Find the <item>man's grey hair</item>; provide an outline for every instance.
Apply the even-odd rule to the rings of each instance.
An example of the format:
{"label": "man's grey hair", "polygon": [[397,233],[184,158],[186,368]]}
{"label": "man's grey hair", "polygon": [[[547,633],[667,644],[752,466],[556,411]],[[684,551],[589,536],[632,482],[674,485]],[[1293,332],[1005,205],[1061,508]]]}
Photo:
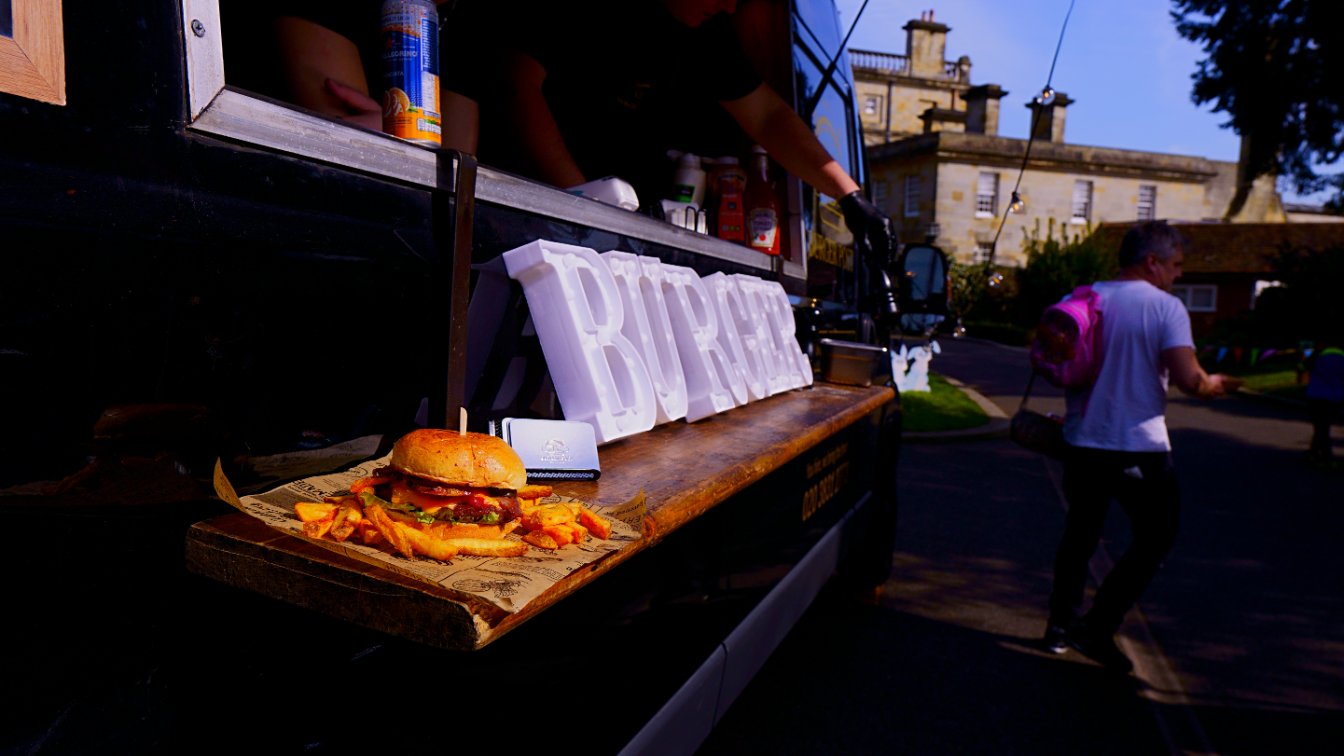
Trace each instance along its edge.
{"label": "man's grey hair", "polygon": [[1139,223],[1132,227],[1123,237],[1119,252],[1119,264],[1121,268],[1127,268],[1140,263],[1150,255],[1161,261],[1169,260],[1178,252],[1188,252],[1190,244],[1188,238],[1165,221],[1158,220]]}

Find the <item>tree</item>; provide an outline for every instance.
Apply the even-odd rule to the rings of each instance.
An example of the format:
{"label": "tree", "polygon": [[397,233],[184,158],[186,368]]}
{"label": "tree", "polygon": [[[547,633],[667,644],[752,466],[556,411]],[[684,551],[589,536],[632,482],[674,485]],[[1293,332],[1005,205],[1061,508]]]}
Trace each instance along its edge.
{"label": "tree", "polygon": [[1024,242],[1027,259],[1026,265],[1016,273],[1017,286],[1012,317],[1015,322],[1033,328],[1045,307],[1060,300],[1077,286],[1111,278],[1116,274],[1118,264],[1114,250],[1104,246],[1105,240],[1090,227],[1083,233],[1063,234],[1061,238],[1056,237],[1052,225],[1043,239],[1038,231],[1033,231]]}
{"label": "tree", "polygon": [[1344,211],[1344,173],[1318,174],[1317,166],[1336,164],[1344,150],[1344,48],[1341,22],[1344,18],[1339,0],[1173,0],[1172,16],[1181,35],[1201,45],[1207,56],[1193,75],[1192,99],[1198,104],[1214,103],[1214,111],[1229,114],[1228,124],[1243,140],[1246,180],[1269,173],[1289,177],[1299,192],[1310,193],[1332,188],[1334,195],[1328,204],[1337,211]]}
{"label": "tree", "polygon": [[1257,315],[1266,315],[1269,322],[1264,324],[1280,334],[1288,333],[1294,338],[1338,340],[1344,333],[1344,303],[1339,295],[1338,284],[1344,276],[1344,246],[1317,251],[1302,249],[1286,249],[1280,252],[1276,264],[1279,276],[1285,285],[1283,301],[1263,312],[1259,300],[1256,305]]}

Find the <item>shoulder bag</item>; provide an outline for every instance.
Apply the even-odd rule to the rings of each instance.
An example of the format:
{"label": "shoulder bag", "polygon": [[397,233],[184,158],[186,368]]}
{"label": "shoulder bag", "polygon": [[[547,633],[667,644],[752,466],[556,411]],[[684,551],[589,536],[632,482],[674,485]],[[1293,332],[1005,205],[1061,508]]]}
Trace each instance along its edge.
{"label": "shoulder bag", "polygon": [[1043,414],[1027,408],[1027,402],[1036,374],[1034,370],[1026,388],[1021,404],[1010,422],[1010,438],[1019,445],[1029,450],[1057,458],[1062,458],[1066,445],[1063,436],[1063,420],[1053,415]]}

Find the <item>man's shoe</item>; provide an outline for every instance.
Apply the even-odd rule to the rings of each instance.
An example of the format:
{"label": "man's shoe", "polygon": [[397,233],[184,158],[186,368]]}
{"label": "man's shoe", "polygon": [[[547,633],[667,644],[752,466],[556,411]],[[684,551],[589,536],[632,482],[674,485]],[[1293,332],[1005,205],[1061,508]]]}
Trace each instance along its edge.
{"label": "man's shoe", "polygon": [[1043,644],[1047,651],[1057,654],[1064,653],[1069,645],[1068,640],[1068,636],[1069,632],[1067,627],[1051,623],[1047,625],[1043,640]]}
{"label": "man's shoe", "polygon": [[1123,674],[1129,674],[1133,669],[1133,665],[1129,658],[1119,649],[1111,635],[1098,635],[1084,630],[1066,635],[1066,642],[1085,656],[1095,661],[1105,668]]}

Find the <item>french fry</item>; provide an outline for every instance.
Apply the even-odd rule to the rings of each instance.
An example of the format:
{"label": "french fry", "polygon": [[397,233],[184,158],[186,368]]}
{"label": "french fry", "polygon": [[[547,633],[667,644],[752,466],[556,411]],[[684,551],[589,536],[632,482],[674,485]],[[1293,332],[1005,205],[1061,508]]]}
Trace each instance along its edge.
{"label": "french fry", "polygon": [[464,538],[501,539],[504,533],[499,525],[485,525],[464,523],[436,522],[425,529],[439,539]]}
{"label": "french fry", "polygon": [[381,533],[369,518],[365,518],[361,522],[358,528],[361,543],[372,546],[378,544],[384,540]]}
{"label": "french fry", "polygon": [[522,536],[522,540],[529,544],[543,549],[554,550],[559,548],[559,544],[548,534],[540,530],[536,530],[527,533]]}
{"label": "french fry", "polygon": [[358,506],[349,504],[339,506],[330,534],[334,540],[341,542],[350,537],[363,520],[362,511]]}
{"label": "french fry", "polygon": [[562,523],[544,527],[538,531],[549,536],[554,540],[559,548],[574,542],[574,533],[569,528],[567,523]]}
{"label": "french fry", "polygon": [[547,485],[527,484],[517,490],[517,495],[520,500],[534,500],[551,496],[553,492],[553,488]]}
{"label": "french fry", "polygon": [[589,532],[584,526],[576,522],[567,524],[570,530],[574,532],[574,543],[581,544],[587,539]]}
{"label": "french fry", "polygon": [[597,514],[586,507],[580,507],[578,514],[578,522],[590,532],[593,536],[603,540],[606,540],[610,538],[612,526],[610,521]]}
{"label": "french fry", "polygon": [[323,502],[299,502],[294,505],[295,513],[301,521],[305,523],[321,520],[331,516],[337,507],[337,505]]}
{"label": "french fry", "polygon": [[449,561],[460,552],[454,541],[439,539],[428,533],[395,521],[393,524],[406,538],[410,543],[414,551],[441,561]]}
{"label": "french fry", "polygon": [[459,554],[475,556],[496,557],[511,557],[520,556],[528,551],[526,544],[520,542],[501,539],[460,538],[445,539],[444,543],[452,545],[457,548]]}
{"label": "french fry", "polygon": [[575,513],[568,505],[561,503],[541,505],[523,515],[523,526],[531,530],[539,530],[551,525],[575,521]]}
{"label": "french fry", "polygon": [[305,535],[314,539],[320,539],[330,531],[334,523],[335,514],[333,509],[333,512],[324,518],[303,523],[303,530]]}
{"label": "french fry", "polygon": [[[334,512],[333,521],[332,525],[329,530],[331,536],[333,540],[342,541],[349,533],[354,528],[346,528],[345,523],[347,519],[349,511],[347,507],[338,506]],[[344,536],[338,535],[343,532]]]}
{"label": "french fry", "polygon": [[369,517],[382,536],[399,552],[409,559],[414,559],[414,551],[412,545],[403,528],[399,528],[397,523],[389,517],[387,512],[383,507],[375,505],[365,508],[365,515]]}

